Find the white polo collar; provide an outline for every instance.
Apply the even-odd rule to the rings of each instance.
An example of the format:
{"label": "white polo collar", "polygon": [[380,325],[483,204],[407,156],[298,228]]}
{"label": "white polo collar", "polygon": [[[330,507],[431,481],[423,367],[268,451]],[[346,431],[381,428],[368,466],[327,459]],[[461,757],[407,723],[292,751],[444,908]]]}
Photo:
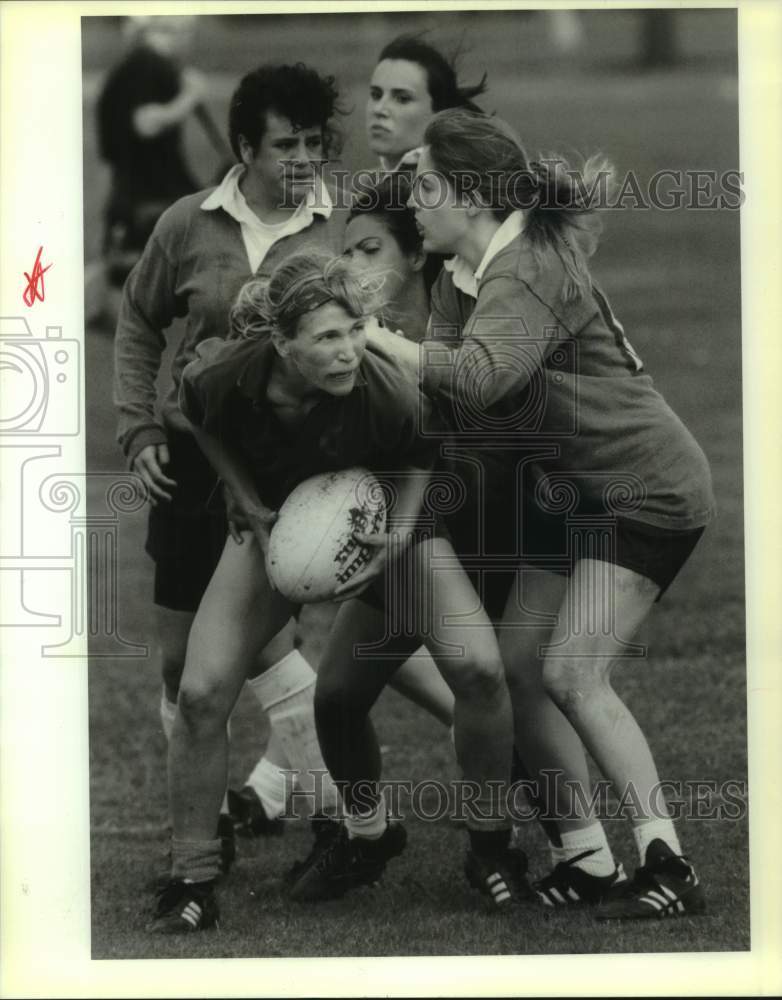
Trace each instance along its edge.
{"label": "white polo collar", "polygon": [[[239,181],[246,169],[243,164],[235,164],[227,173],[221,182],[200,205],[201,209],[208,211],[222,208],[239,222],[253,222],[257,224],[259,220],[251,210],[239,186]],[[317,176],[313,186],[294,213],[305,212],[311,215],[318,214],[328,219],[333,211],[333,204],[327,188],[321,177]]]}
{"label": "white polo collar", "polygon": [[451,273],[452,281],[456,288],[473,298],[477,298],[479,282],[493,258],[524,230],[524,211],[516,210],[507,217],[495,232],[477,268],[474,272],[468,263],[458,255],[444,262],[443,268]]}

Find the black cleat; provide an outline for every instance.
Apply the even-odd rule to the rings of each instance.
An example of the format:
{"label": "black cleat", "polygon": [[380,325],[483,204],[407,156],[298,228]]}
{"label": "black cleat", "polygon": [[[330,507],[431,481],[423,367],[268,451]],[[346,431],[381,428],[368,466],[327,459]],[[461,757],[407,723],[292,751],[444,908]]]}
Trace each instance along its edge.
{"label": "black cleat", "polygon": [[402,853],[406,845],[407,835],[403,825],[396,823],[389,823],[380,839],[372,840],[365,838],[350,839],[344,827],[339,827],[337,835],[332,835],[319,850],[317,844],[310,856],[294,876],[290,890],[290,899],[302,902],[311,902],[340,898],[351,889],[364,885],[371,885],[379,881],[384,872],[387,862]]}
{"label": "black cleat", "polygon": [[150,932],[158,934],[185,934],[217,927],[219,912],[213,889],[214,881],[192,883],[177,879],[171,879],[159,892],[154,919],[149,928]]}
{"label": "black cleat", "polygon": [[662,839],[655,839],[649,845],[646,852],[645,864],[637,869],[633,878],[629,880],[599,906],[595,917],[600,920],[622,920],[660,918],[702,914],[706,909],[704,894],[694,869],[684,857],[677,855]]}
{"label": "black cleat", "polygon": [[342,831],[342,827],[339,821],[325,815],[316,815],[311,820],[311,824],[314,840],[311,850],[306,859],[295,861],[291,867],[283,876],[284,883],[289,886],[293,884],[297,878],[305,869],[313,864],[318,855],[328,847],[332,840],[340,836]]}
{"label": "black cleat", "polygon": [[499,855],[483,856],[468,850],[464,866],[465,874],[470,885],[491,899],[495,907],[503,908],[532,899],[533,895],[526,878],[528,864],[526,855],[522,850],[508,848]]}
{"label": "black cleat", "polygon": [[272,836],[282,836],[285,831],[285,821],[280,818],[269,818],[261,800],[253,788],[247,785],[238,791],[229,788],[227,794],[229,812],[234,824],[237,835],[249,838]]}
{"label": "black cleat", "polygon": [[617,866],[612,874],[605,876],[597,876],[586,872],[577,866],[577,862],[595,852],[588,850],[567,861],[558,863],[548,875],[533,883],[533,889],[544,904],[553,907],[563,907],[577,905],[598,904],[617,892],[618,887],[625,885],[628,880],[621,864]]}

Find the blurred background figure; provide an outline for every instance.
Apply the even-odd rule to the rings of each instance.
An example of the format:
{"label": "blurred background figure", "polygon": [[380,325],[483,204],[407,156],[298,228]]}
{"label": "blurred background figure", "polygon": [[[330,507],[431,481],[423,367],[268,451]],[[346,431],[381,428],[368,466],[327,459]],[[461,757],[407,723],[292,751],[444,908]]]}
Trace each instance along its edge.
{"label": "blurred background figure", "polygon": [[558,54],[565,55],[576,52],[582,45],[584,40],[584,33],[582,24],[577,11],[560,9],[544,11],[548,24],[548,35],[552,45]]}
{"label": "blurred background figure", "polygon": [[224,160],[229,152],[203,103],[207,90],[206,76],[184,63],[191,49],[196,26],[195,16],[141,16],[125,18],[122,26],[127,48],[121,61],[110,70],[97,102],[96,121],[100,156],[111,168],[111,187],[104,211],[103,259],[88,266],[85,321],[103,318],[113,329],[121,289],[162,211],[181,196],[195,191],[200,186],[187,165],[183,149],[182,125],[191,114],[196,115]]}

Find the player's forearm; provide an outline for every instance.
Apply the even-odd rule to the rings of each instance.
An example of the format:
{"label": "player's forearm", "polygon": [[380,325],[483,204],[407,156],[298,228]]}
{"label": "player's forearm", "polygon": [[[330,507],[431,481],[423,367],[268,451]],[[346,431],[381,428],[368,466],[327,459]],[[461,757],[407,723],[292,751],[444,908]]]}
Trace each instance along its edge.
{"label": "player's forearm", "polygon": [[404,542],[408,541],[411,533],[417,522],[423,503],[423,499],[431,477],[431,469],[425,469],[414,467],[409,467],[396,477],[397,497],[389,519],[388,529],[389,533],[397,533]]}
{"label": "player's forearm", "polygon": [[251,477],[244,463],[214,435],[200,428],[193,426],[193,432],[197,442],[220,479],[230,491],[234,499],[243,512],[248,516],[256,511],[266,509],[258,494]]}
{"label": "player's forearm", "polygon": [[179,124],[186,119],[200,101],[200,96],[183,89],[172,101],[165,103],[152,103],[141,106],[133,112],[133,124],[136,131],[142,138],[153,138],[167,129]]}
{"label": "player's forearm", "polygon": [[166,341],[163,331],[170,326],[175,311],[174,270],[153,235],[126,283],[119,312],[114,348],[114,401],[119,417],[118,440],[126,455],[146,444],[164,442],[165,434],[156,413],[157,391],[156,382]]}

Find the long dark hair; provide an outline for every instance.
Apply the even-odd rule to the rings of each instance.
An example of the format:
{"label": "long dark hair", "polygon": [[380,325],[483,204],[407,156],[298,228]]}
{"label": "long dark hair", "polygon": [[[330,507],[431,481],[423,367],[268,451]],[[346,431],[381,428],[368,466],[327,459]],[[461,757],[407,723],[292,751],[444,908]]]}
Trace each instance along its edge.
{"label": "long dark hair", "polygon": [[420,65],[426,74],[428,91],[432,101],[432,108],[434,112],[450,108],[464,108],[479,111],[479,107],[472,100],[486,91],[486,72],[477,84],[470,86],[461,85],[458,80],[456,66],[456,58],[449,60],[433,46],[422,40],[421,36],[406,34],[397,37],[385,46],[381,52],[378,61],[388,60],[403,60]]}
{"label": "long dark hair", "polygon": [[613,180],[613,168],[603,156],[589,157],[579,171],[571,168],[563,158],[553,154],[530,161],[519,139],[509,125],[500,118],[463,109],[451,109],[437,114],[425,129],[424,142],[436,171],[445,177],[459,196],[466,194],[487,207],[501,220],[520,208],[526,212],[525,234],[539,259],[545,250],[554,250],[561,259],[566,274],[563,294],[566,301],[577,300],[592,286],[586,262],[596,248],[603,225],[596,214],[593,193]]}

